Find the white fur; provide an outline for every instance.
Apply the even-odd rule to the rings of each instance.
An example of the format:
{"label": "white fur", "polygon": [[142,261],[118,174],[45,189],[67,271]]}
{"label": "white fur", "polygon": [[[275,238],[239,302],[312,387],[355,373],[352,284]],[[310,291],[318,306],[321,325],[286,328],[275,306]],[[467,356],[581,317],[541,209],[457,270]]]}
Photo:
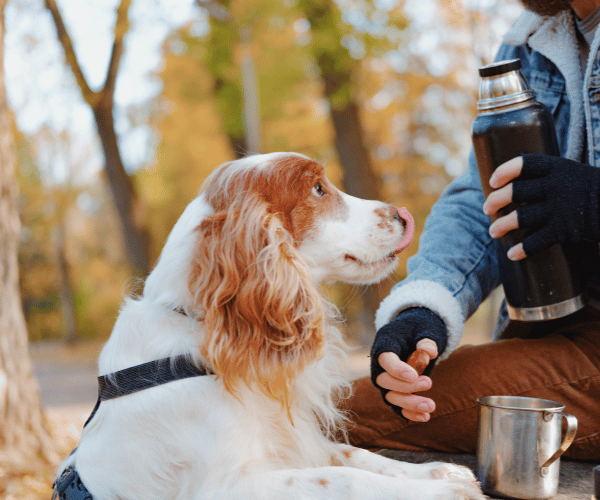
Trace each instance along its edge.
{"label": "white fur", "polygon": [[[397,265],[397,259],[386,259],[394,249],[402,235],[400,228],[396,232],[374,231],[380,219],[374,210],[384,208],[385,204],[377,201],[363,200],[340,192],[348,211],[343,218],[333,217],[323,220],[319,237],[302,242],[299,248],[299,253],[310,265],[315,282],[332,281],[341,281],[352,283],[368,284],[380,281],[382,277],[390,274]],[[359,266],[345,258],[348,253],[368,265]]]}
{"label": "white fur", "polygon": [[[92,421],[85,427],[76,453],[66,460],[58,473],[74,462],[83,482],[97,500],[326,500],[373,500],[484,499],[469,469],[442,463],[415,465],[400,462],[334,442],[332,434],[341,421],[335,398],[350,385],[343,370],[345,360],[340,332],[331,324],[327,326],[324,355],[305,369],[293,383],[292,423],[282,405],[255,388],[239,385],[236,398],[226,391],[220,379],[211,375],[179,380],[102,403]],[[188,277],[194,245],[193,231],[212,210],[201,195],[190,203],[171,232],[156,267],[146,281],[143,296],[126,300],[98,363],[101,375],[166,356],[186,354],[203,364],[198,347],[202,329],[188,288]],[[343,195],[348,209],[341,214],[324,214],[319,225],[298,248],[313,271],[314,281],[337,279],[370,283],[386,276],[398,262],[389,258],[403,234],[400,223],[391,232],[377,227],[382,218],[373,211],[388,206],[379,202],[360,200]],[[238,168],[263,168],[279,156],[257,156],[239,161]],[[182,306],[191,316],[173,311]],[[350,253],[363,264],[345,257]]]}

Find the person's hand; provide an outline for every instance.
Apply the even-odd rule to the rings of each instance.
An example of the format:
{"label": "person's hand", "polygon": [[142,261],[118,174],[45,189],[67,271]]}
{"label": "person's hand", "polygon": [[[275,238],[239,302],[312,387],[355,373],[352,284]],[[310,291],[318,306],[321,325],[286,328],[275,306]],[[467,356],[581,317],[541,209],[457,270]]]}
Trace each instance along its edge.
{"label": "person's hand", "polygon": [[432,383],[427,375],[433,367],[434,361],[430,362],[424,375],[420,375],[406,362],[409,356],[418,348],[425,350],[433,361],[445,349],[447,342],[447,329],[445,324],[437,315],[427,308],[418,307],[405,310],[398,314],[395,319],[381,328],[377,333],[371,352],[371,380],[380,390],[385,402],[399,415],[410,420],[425,422],[429,420],[431,412],[435,410],[434,400],[420,396],[415,393],[429,389]]}
{"label": "person's hand", "polygon": [[508,258],[516,261],[543,251],[556,243],[591,241],[600,241],[599,206],[600,182],[600,169],[563,158],[542,155],[526,154],[510,160],[497,168],[490,179],[490,186],[496,190],[489,195],[483,207],[484,214],[492,216],[510,203],[526,203],[498,219],[489,227],[490,236],[500,238],[513,229],[524,228],[533,229],[522,242],[509,249]]}
{"label": "person's hand", "polygon": [[[435,410],[435,402],[431,399],[416,395],[415,393],[430,389],[432,385],[431,379],[424,375],[419,375],[414,368],[399,359],[397,354],[388,351],[379,355],[378,360],[379,364],[385,371],[377,376],[376,381],[377,386],[388,391],[384,397],[388,403],[401,409],[402,415],[409,420],[425,422],[429,420],[431,412]],[[435,359],[439,355],[436,343],[430,339],[422,339],[417,344],[417,349],[422,349],[428,353],[430,359]]]}

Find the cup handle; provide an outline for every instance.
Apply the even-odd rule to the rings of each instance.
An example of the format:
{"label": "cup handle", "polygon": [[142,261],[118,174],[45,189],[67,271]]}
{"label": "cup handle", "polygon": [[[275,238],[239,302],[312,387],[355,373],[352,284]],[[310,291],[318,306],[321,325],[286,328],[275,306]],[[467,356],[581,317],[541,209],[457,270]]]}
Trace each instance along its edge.
{"label": "cup handle", "polygon": [[549,467],[566,451],[573,441],[577,430],[578,422],[576,417],[572,415],[564,413],[560,413],[567,421],[567,427],[564,439],[558,449],[540,468],[540,473],[543,478],[549,474]]}

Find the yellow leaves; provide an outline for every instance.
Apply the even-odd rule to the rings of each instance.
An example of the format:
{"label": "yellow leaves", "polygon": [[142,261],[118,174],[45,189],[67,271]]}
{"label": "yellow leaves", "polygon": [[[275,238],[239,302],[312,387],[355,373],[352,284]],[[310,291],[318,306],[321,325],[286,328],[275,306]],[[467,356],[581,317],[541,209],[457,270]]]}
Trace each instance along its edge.
{"label": "yellow leaves", "polygon": [[149,206],[163,206],[172,201],[175,196],[176,191],[174,186],[170,183],[165,182],[161,172],[156,168],[147,168],[137,174],[138,185],[140,189],[140,194]]}
{"label": "yellow leaves", "polygon": [[202,62],[186,54],[178,56],[171,54],[166,57],[162,77],[165,83],[161,99],[167,111],[155,125],[159,131],[161,140],[157,150],[156,163],[137,172],[136,179],[141,194],[148,206],[148,219],[152,221],[149,227],[153,244],[153,259],[157,257],[173,225],[185,207],[197,194],[204,179],[217,165],[234,158],[227,139],[222,130],[222,117],[213,96],[213,88],[209,73]]}

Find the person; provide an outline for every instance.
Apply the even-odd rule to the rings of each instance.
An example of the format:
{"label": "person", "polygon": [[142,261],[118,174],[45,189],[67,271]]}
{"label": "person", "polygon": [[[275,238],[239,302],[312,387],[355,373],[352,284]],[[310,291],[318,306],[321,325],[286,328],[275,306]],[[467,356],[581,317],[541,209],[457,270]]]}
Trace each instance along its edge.
{"label": "person", "polygon": [[[561,157],[528,154],[511,160],[498,168],[489,183],[496,190],[485,200],[473,152],[468,170],[449,185],[433,207],[420,240],[417,254],[408,260],[408,278],[397,284],[382,302],[376,314],[376,335],[371,351],[371,377],[357,380],[348,409],[354,424],[349,427],[349,442],[362,448],[472,453],[476,451],[478,410],[477,398],[486,395],[517,395],[556,400],[566,405],[565,411],[578,417],[579,426],[575,440],[564,456],[587,460],[600,461],[600,300],[600,279],[591,266],[589,270],[589,305],[575,313],[559,319],[533,323],[510,321],[505,304],[501,306],[493,342],[480,345],[459,346],[464,322],[500,283],[495,240],[517,226],[532,228],[532,235],[508,251],[511,260],[525,259],[558,242],[600,242],[600,35],[595,36],[600,18],[600,0],[523,0],[525,9],[505,36],[495,60],[521,59],[523,74],[541,102],[550,110],[555,121]],[[432,359],[424,375],[419,375],[405,361],[417,347],[426,351]],[[526,205],[491,223],[490,217],[513,200]]]}

